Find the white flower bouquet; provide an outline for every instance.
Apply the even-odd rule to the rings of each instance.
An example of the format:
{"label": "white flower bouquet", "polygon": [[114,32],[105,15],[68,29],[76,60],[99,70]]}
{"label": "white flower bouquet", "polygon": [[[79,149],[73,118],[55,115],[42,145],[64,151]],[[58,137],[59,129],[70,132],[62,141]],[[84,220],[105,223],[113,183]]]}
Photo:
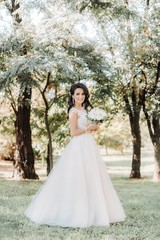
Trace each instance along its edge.
{"label": "white flower bouquet", "polygon": [[96,124],[101,123],[105,120],[106,116],[106,112],[103,110],[97,107],[97,108],[90,109],[92,110],[87,114],[87,118],[91,123]]}

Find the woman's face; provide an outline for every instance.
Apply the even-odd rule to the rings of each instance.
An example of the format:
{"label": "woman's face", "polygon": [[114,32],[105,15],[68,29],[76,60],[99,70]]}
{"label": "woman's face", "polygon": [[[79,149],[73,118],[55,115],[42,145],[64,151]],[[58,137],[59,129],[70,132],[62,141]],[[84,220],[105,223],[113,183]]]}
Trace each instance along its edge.
{"label": "woman's face", "polygon": [[77,88],[74,92],[73,96],[72,96],[75,101],[75,105],[82,105],[85,99],[85,95],[83,89],[79,88]]}

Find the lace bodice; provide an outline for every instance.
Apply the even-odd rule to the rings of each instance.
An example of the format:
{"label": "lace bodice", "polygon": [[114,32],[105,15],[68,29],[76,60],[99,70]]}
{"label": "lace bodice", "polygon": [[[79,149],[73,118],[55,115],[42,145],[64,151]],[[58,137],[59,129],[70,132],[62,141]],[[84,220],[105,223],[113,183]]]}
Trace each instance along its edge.
{"label": "lace bodice", "polygon": [[74,112],[78,114],[78,121],[77,125],[78,123],[78,128],[80,129],[84,129],[88,126],[87,115],[87,111],[85,109],[81,110],[76,109],[76,108],[73,107],[71,108],[69,113],[73,113]]}

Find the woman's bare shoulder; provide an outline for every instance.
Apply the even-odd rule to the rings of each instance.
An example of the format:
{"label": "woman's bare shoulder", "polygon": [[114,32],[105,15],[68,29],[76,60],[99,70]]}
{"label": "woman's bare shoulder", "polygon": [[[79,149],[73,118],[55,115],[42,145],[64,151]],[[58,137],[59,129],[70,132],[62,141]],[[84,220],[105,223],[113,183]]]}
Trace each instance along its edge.
{"label": "woman's bare shoulder", "polygon": [[76,108],[72,107],[69,112],[69,117],[76,116],[78,116],[78,110]]}

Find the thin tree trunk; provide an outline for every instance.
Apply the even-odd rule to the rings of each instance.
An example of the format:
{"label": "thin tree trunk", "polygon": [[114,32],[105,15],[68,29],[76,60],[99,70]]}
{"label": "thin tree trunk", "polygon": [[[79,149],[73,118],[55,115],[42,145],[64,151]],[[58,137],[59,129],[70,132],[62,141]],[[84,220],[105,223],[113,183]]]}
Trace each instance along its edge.
{"label": "thin tree trunk", "polygon": [[53,154],[52,137],[49,123],[48,114],[49,108],[49,104],[46,98],[45,93],[47,89],[48,85],[49,87],[51,73],[49,72],[48,71],[47,80],[45,86],[43,90],[44,91],[40,90],[40,91],[42,95],[43,101],[44,99],[45,109],[45,124],[47,132],[48,139],[47,150],[47,155],[46,159],[47,165],[47,175],[48,175],[53,167]]}
{"label": "thin tree trunk", "polygon": [[48,112],[46,109],[45,116],[45,122],[48,138],[47,153],[47,160],[46,158],[47,162],[47,175],[48,175],[53,167],[53,156],[52,152],[53,154],[52,140],[51,133],[49,125],[48,116]]}
{"label": "thin tree trunk", "polygon": [[131,130],[132,128],[132,142],[133,146],[132,159],[132,167],[131,171],[130,178],[141,178],[140,168],[141,164],[141,137],[139,121],[139,113],[136,113],[136,117],[135,115],[132,122]]}

